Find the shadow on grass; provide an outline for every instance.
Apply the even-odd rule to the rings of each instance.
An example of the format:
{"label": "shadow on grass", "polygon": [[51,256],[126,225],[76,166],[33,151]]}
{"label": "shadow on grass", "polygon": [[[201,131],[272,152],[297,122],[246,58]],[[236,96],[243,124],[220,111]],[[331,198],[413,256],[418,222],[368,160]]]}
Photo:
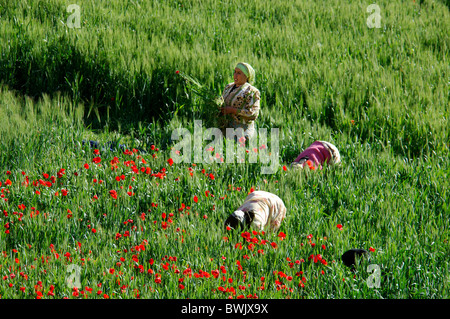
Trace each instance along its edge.
{"label": "shadow on grass", "polygon": [[[163,64],[155,66],[149,75],[144,69],[131,75],[124,70],[114,71],[116,69],[101,50],[90,56],[84,54],[64,36],[44,46],[36,53],[36,42],[25,33],[13,40],[9,51],[0,54],[0,78],[9,88],[36,99],[47,93],[51,98],[59,92],[72,97],[74,103],[83,103],[86,108],[84,122],[86,126],[92,129],[104,130],[105,126],[110,130],[118,130],[126,134],[148,135],[154,127],[147,124],[157,121],[163,125],[184,105],[181,116],[191,118],[192,99],[186,95],[183,79],[176,74],[172,66]],[[401,127],[389,127],[393,124],[382,118],[377,126],[342,127],[344,119],[340,118],[341,109],[330,98],[325,98],[321,114],[312,114],[312,120],[329,127],[334,131],[347,132],[352,135],[356,135],[363,141],[373,142],[377,140],[390,141],[394,152],[399,155],[419,156],[433,149],[423,131],[429,127],[419,126],[409,120],[404,120]],[[264,89],[267,84],[263,81],[260,88],[265,95],[264,102],[268,104],[274,103],[274,94]],[[299,92],[292,104],[298,104],[307,109],[305,92]],[[370,99],[366,97],[367,104],[358,106],[360,113],[365,112],[371,107]],[[165,143],[170,143],[170,137],[164,136]],[[210,114],[203,114],[206,118]],[[163,149],[164,145],[159,144]]]}
{"label": "shadow on grass", "polygon": [[86,109],[84,121],[86,126],[95,129],[103,129],[107,123],[110,129],[120,128],[126,132],[128,128],[137,128],[139,123],[149,123],[155,120],[159,121],[163,120],[173,112],[176,103],[189,103],[180,93],[183,89],[182,82],[172,69],[166,66],[157,66],[151,75],[141,71],[131,76],[126,76],[114,71],[114,68],[99,51],[96,55],[96,59],[86,56],[73,45],[63,38],[47,45],[37,54],[33,52],[34,42],[24,35],[19,37],[9,51],[0,56],[0,77],[9,88],[36,100],[46,94],[53,98],[58,92],[72,97],[74,103],[83,103]]}

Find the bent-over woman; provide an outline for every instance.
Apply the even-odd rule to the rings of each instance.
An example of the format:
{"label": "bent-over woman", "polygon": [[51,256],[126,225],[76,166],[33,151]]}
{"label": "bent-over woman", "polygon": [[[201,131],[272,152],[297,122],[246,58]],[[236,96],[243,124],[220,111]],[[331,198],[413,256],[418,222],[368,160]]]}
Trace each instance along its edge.
{"label": "bent-over woman", "polygon": [[333,165],[340,164],[341,161],[339,152],[335,145],[325,141],[316,141],[313,143],[301,153],[298,156],[291,164],[291,168],[303,168],[308,165],[310,169],[315,169],[319,168],[321,169],[325,162],[329,165]]}
{"label": "bent-over woman", "polygon": [[272,193],[264,191],[252,191],[246,198],[243,204],[230,215],[225,222],[225,227],[229,226],[234,229],[239,228],[252,228],[260,230],[264,230],[267,229],[275,231],[279,229],[286,215],[286,208],[280,197]]}

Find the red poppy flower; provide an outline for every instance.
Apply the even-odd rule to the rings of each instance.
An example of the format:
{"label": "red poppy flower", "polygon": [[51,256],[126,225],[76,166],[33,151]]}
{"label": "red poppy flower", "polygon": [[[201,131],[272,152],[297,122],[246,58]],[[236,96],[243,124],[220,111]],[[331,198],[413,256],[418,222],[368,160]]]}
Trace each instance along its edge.
{"label": "red poppy flower", "polygon": [[170,167],[171,166],[173,165],[173,159],[171,158],[170,157],[167,161]]}
{"label": "red poppy flower", "polygon": [[251,234],[249,232],[245,231],[241,233],[241,237],[245,238],[247,241],[250,241]]}
{"label": "red poppy flower", "polygon": [[306,163],[311,170],[315,170],[315,166],[313,165],[312,161],[308,160],[307,159]]}
{"label": "red poppy flower", "polygon": [[112,198],[113,197],[115,199],[117,199],[117,192],[114,190],[110,190],[109,192]]}

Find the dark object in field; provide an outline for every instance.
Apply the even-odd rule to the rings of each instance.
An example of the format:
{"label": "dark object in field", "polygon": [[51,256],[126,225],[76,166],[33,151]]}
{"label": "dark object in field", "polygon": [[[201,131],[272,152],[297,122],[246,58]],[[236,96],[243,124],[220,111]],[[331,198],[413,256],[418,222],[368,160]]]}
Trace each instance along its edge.
{"label": "dark object in field", "polygon": [[351,268],[351,270],[355,270],[356,260],[357,257],[362,257],[367,256],[369,255],[368,251],[367,251],[363,249],[351,249],[347,251],[341,256],[342,262],[343,260],[344,265]]}

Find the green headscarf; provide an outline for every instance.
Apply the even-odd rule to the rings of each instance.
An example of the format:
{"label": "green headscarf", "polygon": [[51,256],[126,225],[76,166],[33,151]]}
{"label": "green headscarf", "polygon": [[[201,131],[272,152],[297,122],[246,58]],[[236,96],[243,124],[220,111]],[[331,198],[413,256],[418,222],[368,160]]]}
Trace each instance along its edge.
{"label": "green headscarf", "polygon": [[251,83],[250,84],[254,81],[255,77],[255,72],[251,65],[250,65],[247,63],[241,62],[237,64],[236,68],[238,68],[245,74],[247,78],[247,82]]}

